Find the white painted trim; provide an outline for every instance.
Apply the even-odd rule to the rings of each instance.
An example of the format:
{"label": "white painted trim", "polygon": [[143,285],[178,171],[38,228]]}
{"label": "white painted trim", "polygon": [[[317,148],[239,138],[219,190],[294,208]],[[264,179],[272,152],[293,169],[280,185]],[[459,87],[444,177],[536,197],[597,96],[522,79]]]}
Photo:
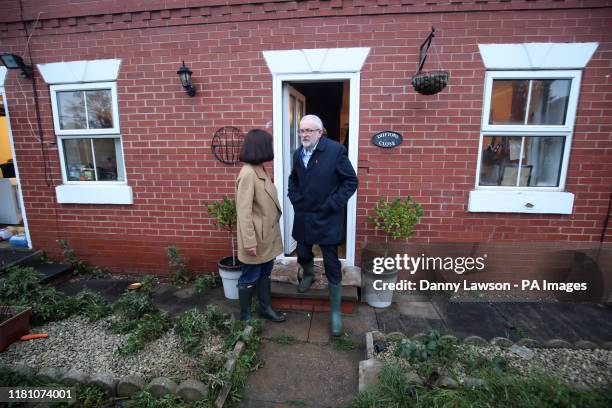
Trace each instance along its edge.
{"label": "white painted trim", "polygon": [[[5,114],[8,131],[10,146],[12,154],[17,184],[17,193],[22,217],[22,221],[24,225],[25,233],[28,246],[30,249],[34,248],[29,230],[29,225],[25,208],[23,193],[21,186],[18,158],[15,152],[14,141],[11,124],[9,110],[9,105],[6,96],[5,89],[2,82],[0,82],[0,96],[1,94],[4,104]],[[2,73],[0,68],[0,77]],[[5,67],[0,67],[6,69]]]}
{"label": "white painted trim", "polygon": [[[558,70],[554,71],[486,71],[483,101],[483,110],[477,160],[475,180],[475,188],[480,191],[486,191],[492,193],[510,193],[521,191],[525,193],[532,192],[551,194],[565,190],[574,127],[580,90],[582,71],[578,70]],[[484,136],[540,136],[565,137],[564,147],[559,182],[559,186],[553,187],[524,187],[480,186],[479,184],[483,149],[482,145]],[[545,79],[543,78],[560,79],[566,78],[572,80],[566,113],[566,121],[564,125],[556,126],[510,125],[490,125],[489,120],[493,79]],[[502,212],[537,212],[514,205],[515,211],[499,211]],[[551,201],[555,196],[551,195]],[[571,204],[569,210],[571,214]]]}
{"label": "white painted trim", "polygon": [[473,190],[469,192],[468,212],[516,213],[559,214],[571,214],[574,200],[574,194],[567,192],[550,192],[518,190],[505,191],[501,190]]}
{"label": "white painted trim", "polygon": [[119,185],[115,184],[105,184],[95,183],[94,185],[74,184],[56,186],[56,190],[57,202],[61,204],[133,204],[133,192],[130,186],[123,184]]}
{"label": "white painted trim", "polygon": [[[272,74],[274,146],[275,157],[283,157],[282,118],[282,83],[299,81],[308,82],[315,82],[333,80],[349,80],[350,91],[349,132],[349,143],[348,156],[358,176],[359,120],[360,84],[360,73],[348,72],[344,73]],[[347,206],[346,258],[344,264],[354,266],[355,258],[355,245],[356,235],[357,191],[349,200]],[[283,160],[274,160],[274,174],[275,184],[281,196],[286,194],[283,181]],[[281,228],[281,232],[284,240],[284,228]],[[284,200],[280,200],[282,206],[284,206]]]}
{"label": "white painted trim", "polygon": [[6,67],[2,66],[0,66],[0,87],[3,87],[5,82],[8,71]]}
{"label": "white painted trim", "polygon": [[596,42],[589,43],[535,43],[513,44],[480,44],[478,45],[483,62],[487,70],[508,69],[580,69],[584,68],[592,57],[598,46]]}
{"label": "white painted trim", "polygon": [[328,73],[351,73],[360,72],[363,65],[369,53],[370,48],[366,47],[360,48],[342,48],[320,49],[283,50],[277,51],[264,51],[263,54],[269,69],[272,74]]}
{"label": "white painted trim", "polygon": [[[56,85],[50,85],[50,92],[54,126],[56,135],[99,135],[120,134],[120,128],[118,108],[117,82],[104,82],[102,83],[70,84]],[[109,88],[111,92],[113,115],[113,128],[95,129],[61,129],[59,122],[59,115],[57,99],[57,92],[68,91],[109,90]]]}
{"label": "white painted trim", "polygon": [[42,64],[37,64],[38,69],[46,83],[50,85],[59,84],[66,84],[92,82],[117,81],[119,71],[121,64],[121,59],[107,59],[105,60],[77,61]]}
{"label": "white painted trim", "polygon": [[[481,128],[485,131],[494,131],[517,132],[524,134],[527,132],[571,132],[574,127],[580,89],[582,72],[579,70],[566,70],[564,71],[487,71],[485,78],[484,101]],[[490,114],[490,107],[492,92],[493,81],[497,79],[514,79],[518,80],[541,79],[567,79],[571,80],[570,92],[566,112],[566,121],[564,125],[509,125],[489,124]]]}

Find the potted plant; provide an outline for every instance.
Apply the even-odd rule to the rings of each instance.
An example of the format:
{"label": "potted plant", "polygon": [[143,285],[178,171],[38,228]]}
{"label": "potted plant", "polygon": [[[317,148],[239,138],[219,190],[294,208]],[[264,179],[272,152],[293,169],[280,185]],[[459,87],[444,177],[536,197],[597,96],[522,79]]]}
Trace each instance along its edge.
{"label": "potted plant", "polygon": [[236,236],[235,232],[237,223],[236,205],[235,200],[230,198],[225,194],[222,200],[214,202],[207,206],[208,213],[216,219],[216,224],[219,228],[227,230],[231,239],[232,255],[224,258],[218,261],[219,275],[221,276],[225,295],[228,299],[239,299],[237,284],[238,280],[241,275],[240,263],[237,257],[237,252],[235,240]]}
{"label": "potted plant", "polygon": [[[410,238],[414,232],[414,226],[423,214],[423,208],[409,196],[402,201],[399,197],[389,201],[381,197],[374,208],[374,214],[368,217],[375,230],[381,230],[386,234],[381,258],[386,259],[390,254],[389,250],[390,246],[389,239],[398,240],[404,240]],[[382,284],[393,283],[397,281],[398,270],[394,268],[385,268],[378,265],[378,269],[375,273],[374,258],[380,258],[381,251],[374,251],[373,256],[364,256],[363,266],[365,290],[365,295],[367,303],[374,307],[387,307],[392,303],[393,290],[375,290],[374,281],[381,280]]]}
{"label": "potted plant", "polygon": [[29,332],[30,320],[32,313],[30,308],[13,306],[0,306],[0,352],[4,351],[10,344]]}

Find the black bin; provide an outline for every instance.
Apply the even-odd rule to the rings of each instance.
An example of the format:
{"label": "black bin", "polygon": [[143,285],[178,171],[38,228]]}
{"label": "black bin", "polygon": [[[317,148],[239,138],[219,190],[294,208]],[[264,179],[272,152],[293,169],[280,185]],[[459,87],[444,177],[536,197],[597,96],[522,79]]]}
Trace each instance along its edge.
{"label": "black bin", "polygon": [[3,177],[6,178],[13,178],[15,177],[15,173],[14,164],[11,162],[7,162],[9,163],[0,164],[0,168],[2,172]]}

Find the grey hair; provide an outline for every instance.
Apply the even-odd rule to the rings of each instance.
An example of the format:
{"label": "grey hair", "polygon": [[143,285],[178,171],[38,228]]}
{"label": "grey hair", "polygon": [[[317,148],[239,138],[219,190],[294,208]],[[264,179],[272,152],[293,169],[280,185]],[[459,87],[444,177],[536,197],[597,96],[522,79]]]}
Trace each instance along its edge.
{"label": "grey hair", "polygon": [[323,128],[323,124],[321,120],[318,116],[310,114],[302,117],[300,121],[301,122],[305,120],[307,120],[313,122],[317,125],[319,130],[322,130]]}

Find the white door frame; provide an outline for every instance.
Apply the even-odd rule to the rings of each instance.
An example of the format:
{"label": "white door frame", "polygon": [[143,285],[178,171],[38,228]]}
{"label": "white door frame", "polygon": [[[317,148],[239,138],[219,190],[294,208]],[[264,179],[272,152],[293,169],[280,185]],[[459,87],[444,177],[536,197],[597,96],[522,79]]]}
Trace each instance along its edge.
{"label": "white door frame", "polygon": [[22,216],[28,246],[31,250],[33,248],[32,241],[30,236],[28,222],[26,214],[22,190],[21,186],[18,162],[15,152],[14,142],[9,111],[9,106],[4,86],[4,82],[7,72],[6,67],[0,67],[0,94],[3,100],[6,120],[8,131],[10,146],[12,154],[17,184],[17,191],[21,214]]}
{"label": "white door frame", "polygon": [[[274,153],[277,158],[283,158],[283,113],[282,83],[287,82],[307,82],[340,81],[348,80],[350,88],[349,107],[349,143],[348,156],[357,174],[358,171],[358,144],[359,124],[360,72],[335,72],[333,73],[277,73],[272,73],[273,111]],[[349,200],[347,206],[347,228],[345,265],[354,265],[355,259],[356,215],[357,191]],[[276,159],[274,163],[274,174],[275,184],[279,193],[283,198],[287,193],[284,187],[284,160]],[[295,259],[282,255],[282,259]],[[279,200],[283,208],[284,200]],[[280,228],[284,238],[284,228]]]}

